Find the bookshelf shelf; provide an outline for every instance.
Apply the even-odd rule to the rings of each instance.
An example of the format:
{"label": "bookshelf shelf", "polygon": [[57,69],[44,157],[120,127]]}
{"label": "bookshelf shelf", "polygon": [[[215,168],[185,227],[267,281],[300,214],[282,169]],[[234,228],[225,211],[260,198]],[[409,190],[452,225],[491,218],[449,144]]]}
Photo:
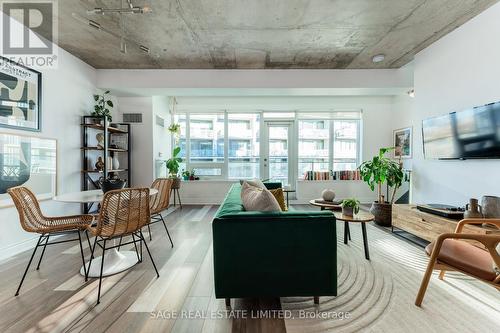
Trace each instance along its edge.
{"label": "bookshelf shelf", "polygon": [[[130,163],[131,159],[130,152],[130,124],[122,123],[109,123],[105,117],[87,116],[83,116],[81,124],[82,132],[82,144],[81,148],[82,156],[82,166],[81,170],[82,180],[81,189],[84,191],[96,189],[100,189],[99,180],[102,177],[107,178],[111,173],[116,174],[127,182],[126,186],[131,187],[131,176]],[[101,158],[104,165],[102,171],[94,169],[95,163]],[[84,213],[88,213],[93,206],[85,204],[82,209]],[[114,170],[113,168],[116,158],[120,165],[116,164]],[[115,147],[122,147],[120,148],[110,148],[110,143]]]}

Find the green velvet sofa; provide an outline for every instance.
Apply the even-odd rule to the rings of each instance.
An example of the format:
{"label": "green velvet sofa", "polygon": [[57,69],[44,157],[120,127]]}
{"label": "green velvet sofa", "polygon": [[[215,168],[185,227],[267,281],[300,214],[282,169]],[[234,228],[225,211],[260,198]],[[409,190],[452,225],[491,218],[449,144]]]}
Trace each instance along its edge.
{"label": "green velvet sofa", "polygon": [[[215,292],[217,298],[225,298],[228,306],[230,298],[312,296],[317,304],[320,296],[333,296],[337,295],[336,225],[334,215],[329,211],[307,211],[290,210],[286,212],[255,212],[245,211],[242,205],[240,196],[241,184],[233,184],[216,214],[212,224]],[[276,187],[276,184],[269,184],[267,188]]]}

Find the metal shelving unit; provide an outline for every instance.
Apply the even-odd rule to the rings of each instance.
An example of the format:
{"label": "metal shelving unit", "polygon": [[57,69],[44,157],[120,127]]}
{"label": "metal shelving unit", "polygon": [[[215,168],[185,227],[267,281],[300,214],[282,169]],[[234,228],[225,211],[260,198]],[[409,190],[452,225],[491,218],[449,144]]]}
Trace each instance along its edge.
{"label": "metal shelving unit", "polygon": [[[81,125],[82,129],[82,144],[81,148],[82,156],[82,170],[81,168],[82,181],[81,188],[83,191],[96,189],[100,189],[99,180],[100,177],[107,177],[112,173],[117,174],[120,179],[126,179],[128,188],[131,184],[131,170],[130,157],[131,155],[130,124],[124,123],[109,123],[105,117],[89,116],[83,116]],[[116,154],[120,162],[120,168],[113,170],[110,161]],[[102,157],[104,165],[103,170],[96,170],[95,165],[99,156]],[[96,133],[104,133],[103,147],[97,145]],[[84,213],[93,213],[92,204],[84,204],[82,208]],[[110,147],[110,142],[121,141],[120,146],[114,147]]]}

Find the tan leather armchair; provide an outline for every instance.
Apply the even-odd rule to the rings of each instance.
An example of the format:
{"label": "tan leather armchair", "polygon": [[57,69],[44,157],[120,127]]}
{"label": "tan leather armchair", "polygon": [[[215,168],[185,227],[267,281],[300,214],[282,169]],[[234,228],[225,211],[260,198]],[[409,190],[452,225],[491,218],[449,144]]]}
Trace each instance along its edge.
{"label": "tan leather armchair", "polygon": [[[454,233],[448,233],[442,234],[434,241],[429,244],[426,248],[426,252],[430,257],[427,269],[422,280],[421,285],[416,298],[415,305],[420,306],[422,302],[432,274],[432,270],[440,270],[439,279],[443,279],[446,271],[458,271],[487,283],[500,290],[500,275],[495,272],[493,266],[500,267],[500,255],[496,252],[496,247],[500,242],[500,231],[488,234],[467,234],[461,233],[465,224],[473,224],[480,225],[484,223],[495,225],[500,228],[500,219],[464,219],[459,222]],[[469,243],[463,240],[473,240],[482,243],[486,249],[486,251]]]}

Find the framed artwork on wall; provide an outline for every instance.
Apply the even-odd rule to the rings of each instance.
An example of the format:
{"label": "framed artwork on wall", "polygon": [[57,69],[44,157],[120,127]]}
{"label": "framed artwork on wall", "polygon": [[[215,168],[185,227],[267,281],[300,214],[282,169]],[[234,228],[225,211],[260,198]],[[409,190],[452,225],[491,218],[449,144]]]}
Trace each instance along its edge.
{"label": "framed artwork on wall", "polygon": [[36,131],[41,131],[41,99],[42,73],[13,62],[5,58],[0,56],[0,127],[5,127],[23,130]]}
{"label": "framed artwork on wall", "polygon": [[412,158],[412,127],[408,127],[406,128],[398,129],[393,131],[393,137],[394,139],[393,144],[395,148],[394,153],[394,157],[397,158],[401,157],[402,158]]}
{"label": "framed artwork on wall", "polygon": [[7,133],[0,133],[0,208],[12,206],[13,203],[6,189],[17,186],[26,186],[36,195],[39,200],[47,200],[56,195],[57,183],[57,141],[54,139],[40,138]]}

